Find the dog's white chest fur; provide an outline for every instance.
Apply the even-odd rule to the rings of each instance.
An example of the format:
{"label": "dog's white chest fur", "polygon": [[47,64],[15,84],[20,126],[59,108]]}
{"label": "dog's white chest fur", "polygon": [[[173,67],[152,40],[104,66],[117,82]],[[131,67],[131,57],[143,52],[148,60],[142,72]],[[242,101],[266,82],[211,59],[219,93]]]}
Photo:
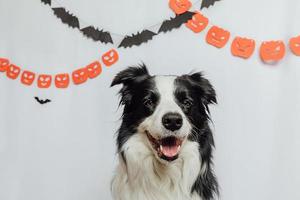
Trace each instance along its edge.
{"label": "dog's white chest fur", "polygon": [[163,164],[158,161],[153,152],[145,141],[147,141],[145,134],[137,133],[128,140],[123,146],[122,150],[125,154],[126,160],[126,165],[121,158],[116,170],[116,174],[112,181],[112,193],[115,200],[201,200],[198,194],[191,194],[191,189],[200,171],[200,159],[198,147],[198,143],[189,141],[184,144],[178,159],[172,162]]}

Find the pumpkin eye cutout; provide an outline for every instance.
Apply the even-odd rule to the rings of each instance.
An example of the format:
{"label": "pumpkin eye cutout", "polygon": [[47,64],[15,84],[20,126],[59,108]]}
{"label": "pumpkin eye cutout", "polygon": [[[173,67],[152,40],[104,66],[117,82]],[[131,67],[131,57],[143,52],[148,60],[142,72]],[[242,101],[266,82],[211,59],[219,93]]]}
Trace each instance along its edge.
{"label": "pumpkin eye cutout", "polygon": [[102,55],[102,59],[103,63],[107,66],[110,66],[117,62],[119,58],[117,51],[114,49],[112,49],[110,50],[104,54]]}
{"label": "pumpkin eye cutout", "polygon": [[96,61],[92,63],[87,66],[86,68],[88,76],[91,79],[96,78],[97,76],[101,74],[102,70],[101,64],[97,61]]}
{"label": "pumpkin eye cutout", "polygon": [[170,0],[169,2],[169,6],[173,11],[174,12],[177,14],[182,14],[189,10],[190,9],[192,5],[190,1],[188,0]]}
{"label": "pumpkin eye cutout", "polygon": [[200,13],[199,12],[195,14],[194,14],[192,18],[193,19],[188,20],[188,22],[186,24],[187,27],[193,31],[193,32],[198,33],[204,30],[207,26],[209,21],[208,18],[207,18]]}
{"label": "pumpkin eye cutout", "polygon": [[280,60],[284,57],[285,53],[285,44],[282,42],[284,41],[267,41],[262,43],[260,49],[260,53],[261,59],[265,62],[276,62]]}
{"label": "pumpkin eye cutout", "polygon": [[289,44],[291,50],[295,55],[300,56],[300,35],[296,37],[290,39]]}
{"label": "pumpkin eye cutout", "polygon": [[88,77],[88,74],[86,68],[82,68],[80,69],[73,71],[72,76],[72,77],[74,84],[79,85],[77,84],[81,84],[87,81]]}
{"label": "pumpkin eye cutout", "polygon": [[24,71],[21,76],[21,83],[25,85],[30,86],[33,82],[35,78],[35,73],[34,73],[30,71]]}
{"label": "pumpkin eye cutout", "polygon": [[38,76],[38,87],[41,88],[49,88],[51,84],[52,78],[52,76],[50,75],[42,74]]}
{"label": "pumpkin eye cutout", "polygon": [[221,48],[225,46],[228,41],[230,36],[230,32],[227,31],[223,29],[216,26],[213,26],[208,32],[206,38],[207,43],[214,46],[218,48]]}
{"label": "pumpkin eye cutout", "polygon": [[19,67],[15,65],[11,64],[8,68],[6,72],[7,77],[11,79],[16,79],[19,75],[21,70],[20,67]]}
{"label": "pumpkin eye cutout", "polygon": [[4,58],[0,58],[0,72],[6,72],[9,66],[9,60]]}
{"label": "pumpkin eye cutout", "polygon": [[70,80],[69,75],[70,74],[64,73],[62,74],[57,74],[55,77],[55,86],[58,88],[67,88],[69,85]]}
{"label": "pumpkin eye cutout", "polygon": [[245,58],[245,59],[250,57],[253,53],[255,48],[255,41],[251,39],[239,37],[236,37],[233,41],[231,47],[231,51],[233,55],[238,57]]}

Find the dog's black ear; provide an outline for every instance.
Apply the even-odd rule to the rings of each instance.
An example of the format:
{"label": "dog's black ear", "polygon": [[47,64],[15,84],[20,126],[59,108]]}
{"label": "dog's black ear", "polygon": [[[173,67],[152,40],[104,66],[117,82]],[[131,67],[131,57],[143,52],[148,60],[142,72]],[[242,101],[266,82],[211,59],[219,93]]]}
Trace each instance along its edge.
{"label": "dog's black ear", "polygon": [[142,65],[132,67],[128,67],[128,68],[118,73],[113,80],[111,84],[111,87],[119,84],[123,84],[124,86],[129,85],[133,83],[137,83],[143,80],[144,80],[150,76],[146,67],[145,64],[140,64]]}
{"label": "dog's black ear", "polygon": [[144,80],[145,80],[150,77],[150,76],[146,67],[145,64],[140,64],[142,65],[132,67],[128,67],[128,68],[118,73],[113,80],[111,84],[111,87],[119,84],[123,84],[123,86],[119,93],[121,96],[120,104],[127,105],[129,105],[131,101],[133,94],[133,90],[138,84]]}
{"label": "dog's black ear", "polygon": [[214,103],[217,103],[216,94],[216,93],[213,87],[209,81],[205,78],[204,78],[202,73],[200,72],[196,72],[198,73],[195,73],[188,75],[189,80],[193,87],[197,89],[202,97],[202,102],[206,105]]}

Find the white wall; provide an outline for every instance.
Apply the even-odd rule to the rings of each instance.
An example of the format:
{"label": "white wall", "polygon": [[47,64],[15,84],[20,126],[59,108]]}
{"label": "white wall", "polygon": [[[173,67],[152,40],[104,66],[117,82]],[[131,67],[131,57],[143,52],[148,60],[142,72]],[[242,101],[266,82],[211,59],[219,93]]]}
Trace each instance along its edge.
{"label": "white wall", "polygon": [[[204,40],[205,33],[195,34],[183,27],[170,33],[157,36],[150,42],[137,48],[119,49],[120,61],[111,68],[105,68],[100,77],[80,86],[72,86],[66,90],[58,90],[54,88],[43,90],[32,87],[25,87],[17,81],[8,80],[4,74],[0,74],[0,200],[82,200],[111,199],[109,185],[116,161],[114,139],[114,134],[119,124],[120,110],[117,110],[117,88],[109,88],[110,82],[115,74],[129,65],[145,62],[153,74],[181,74],[196,70],[204,71],[217,90],[219,104],[212,109],[213,128],[216,140],[215,165],[217,175],[220,183],[222,200],[299,200],[300,170],[300,127],[299,123],[300,111],[300,57],[294,56],[289,52],[283,61],[273,66],[262,64],[256,51],[254,56],[247,61],[231,56],[228,45],[223,49],[219,50],[206,44]],[[0,0],[0,57],[8,57],[16,64],[39,73],[48,73],[69,72],[90,62],[112,47],[96,43],[83,37],[78,31],[68,28],[55,18],[47,6],[42,5],[39,1]],[[290,36],[300,34],[300,3],[296,0],[253,0],[249,1],[231,0],[224,0],[204,12],[214,24],[228,29],[235,35],[249,36],[259,41],[273,39],[283,39],[287,41]],[[96,0],[84,1],[74,0],[61,3],[86,21],[118,33],[128,33],[148,25],[154,24],[172,15],[167,5],[167,1],[151,0],[104,1]],[[34,101],[33,96],[52,99],[52,103],[41,106]]]}

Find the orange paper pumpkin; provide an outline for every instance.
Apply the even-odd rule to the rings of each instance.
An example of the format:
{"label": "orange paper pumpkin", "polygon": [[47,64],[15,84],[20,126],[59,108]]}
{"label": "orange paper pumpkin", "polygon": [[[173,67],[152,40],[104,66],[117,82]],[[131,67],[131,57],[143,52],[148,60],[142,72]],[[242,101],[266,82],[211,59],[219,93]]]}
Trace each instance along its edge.
{"label": "orange paper pumpkin", "polygon": [[7,77],[11,79],[16,79],[19,75],[21,70],[20,67],[19,67],[15,65],[11,64],[8,68],[6,72]]}
{"label": "orange paper pumpkin", "polygon": [[265,62],[275,62],[280,60],[284,57],[285,53],[285,45],[283,41],[266,41],[262,43],[260,49],[260,53],[261,59]]}
{"label": "orange paper pumpkin", "polygon": [[255,47],[255,41],[251,39],[246,38],[236,37],[233,41],[231,47],[231,51],[234,56],[236,56],[244,58],[248,58],[253,54]]}
{"label": "orange paper pumpkin", "polygon": [[177,14],[182,14],[187,11],[191,8],[192,4],[189,0],[170,0],[169,3],[169,7]]}
{"label": "orange paper pumpkin", "polygon": [[215,26],[212,26],[214,27],[211,27],[207,34],[206,39],[207,43],[214,46],[218,48],[221,48],[225,46],[228,41],[230,36],[230,32],[227,31],[219,27]]}
{"label": "orange paper pumpkin", "polygon": [[198,33],[204,30],[207,26],[209,21],[207,17],[203,16],[201,13],[197,12],[197,13],[193,15],[192,19],[188,20],[188,22],[186,24],[187,27],[193,31],[193,32]]}
{"label": "orange paper pumpkin", "polygon": [[86,67],[87,73],[89,78],[91,78],[91,79],[96,77],[101,74],[102,70],[102,68],[100,62],[96,61],[90,64]]}
{"label": "orange paper pumpkin", "polygon": [[9,64],[9,60],[4,58],[0,58],[0,72],[6,72],[7,68],[8,70]]}
{"label": "orange paper pumpkin", "polygon": [[21,76],[21,82],[22,84],[30,86],[33,82],[35,78],[35,73],[28,71],[24,71]]}
{"label": "orange paper pumpkin", "polygon": [[69,85],[70,81],[69,74],[65,73],[61,73],[63,74],[57,74],[55,77],[55,86],[58,88],[67,88]]}
{"label": "orange paper pumpkin", "polygon": [[291,38],[289,42],[289,45],[291,50],[295,55],[300,56],[300,34],[299,36]]}
{"label": "orange paper pumpkin", "polygon": [[42,74],[38,76],[38,81],[37,83],[39,88],[49,88],[51,84],[52,80],[52,76],[50,75]]}
{"label": "orange paper pumpkin", "polygon": [[115,49],[112,49],[102,55],[102,59],[103,63],[107,66],[110,66],[117,62],[119,58],[118,53]]}
{"label": "orange paper pumpkin", "polygon": [[88,77],[88,74],[86,68],[82,68],[78,69],[74,71],[73,70],[72,77],[74,84],[79,85],[77,84],[81,84],[87,81]]}

